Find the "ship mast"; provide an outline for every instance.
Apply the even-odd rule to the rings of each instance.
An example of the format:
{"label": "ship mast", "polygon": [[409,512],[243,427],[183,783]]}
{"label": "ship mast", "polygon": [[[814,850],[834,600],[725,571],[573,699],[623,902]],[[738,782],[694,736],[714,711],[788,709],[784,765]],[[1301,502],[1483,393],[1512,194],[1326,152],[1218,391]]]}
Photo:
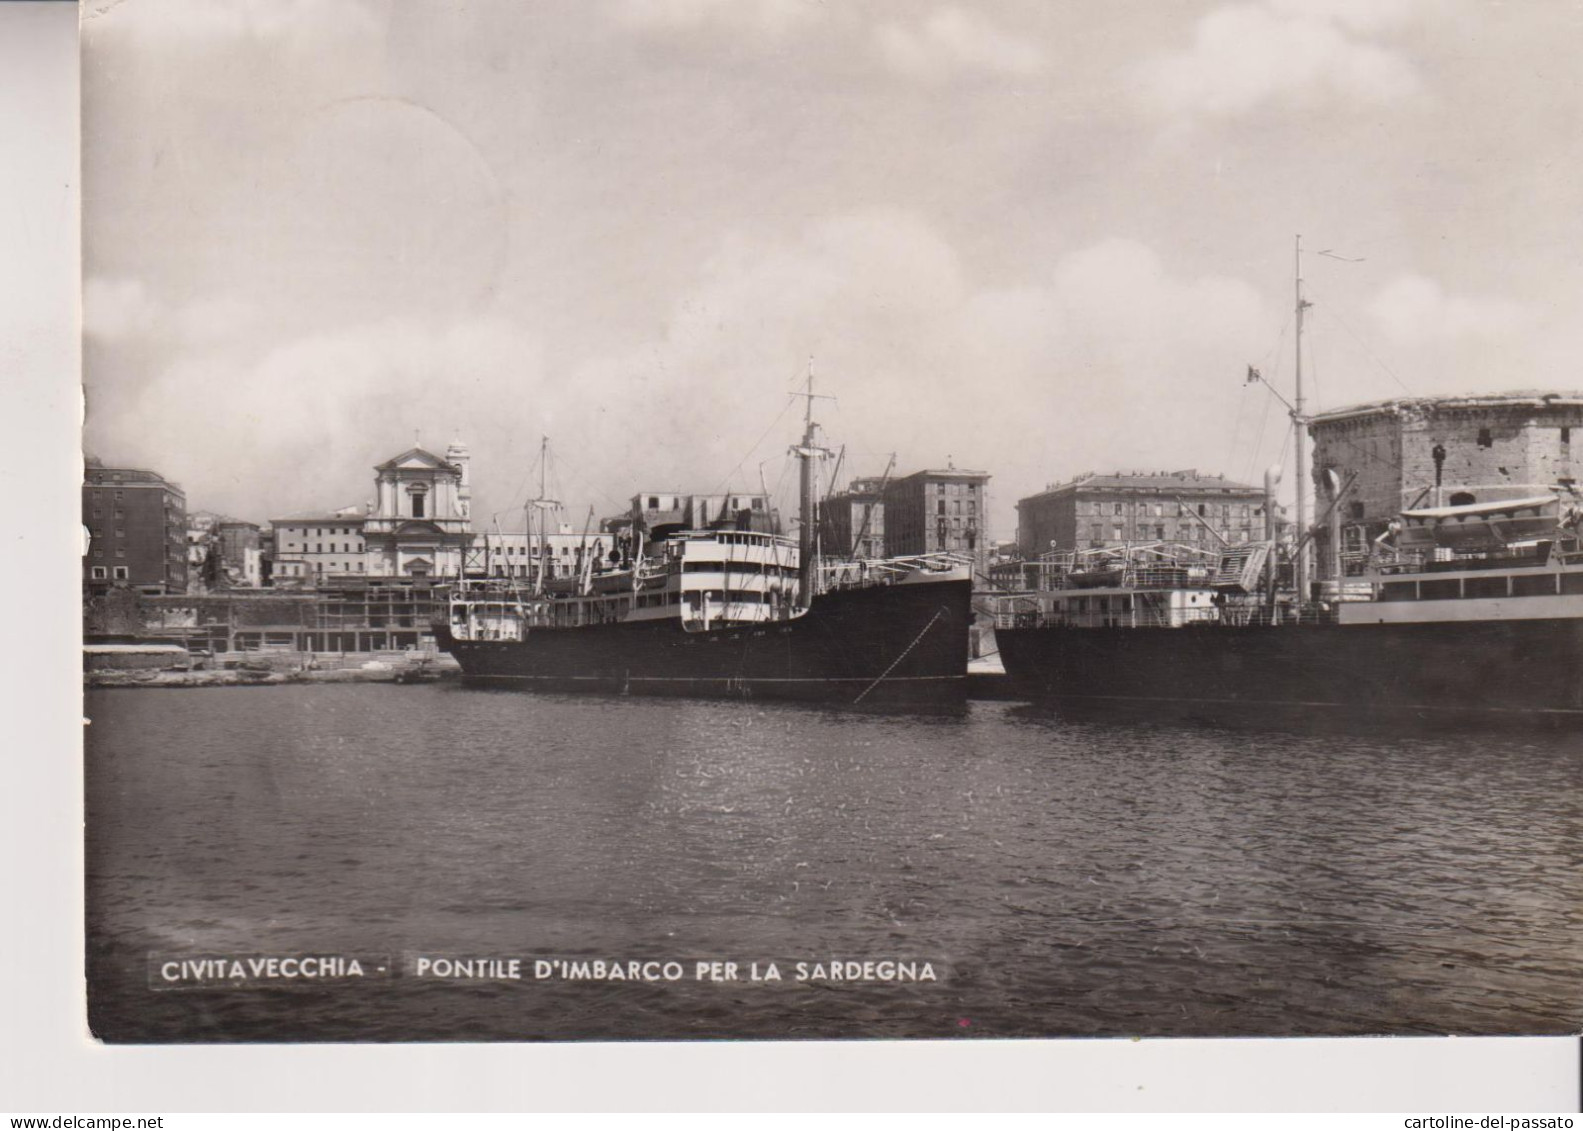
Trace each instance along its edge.
{"label": "ship mast", "polygon": [[1296,543],[1296,582],[1299,607],[1310,599],[1306,438],[1307,421],[1304,412],[1304,391],[1302,375],[1302,340],[1304,313],[1311,304],[1304,300],[1301,253],[1301,236],[1297,235],[1295,246],[1295,328],[1296,350],[1295,373],[1295,400],[1291,410],[1291,417],[1295,431]]}
{"label": "ship mast", "polygon": [[[528,552],[535,560],[533,593],[539,596],[545,591],[546,571],[551,561],[549,550],[546,509],[560,504],[546,497],[546,481],[548,436],[541,436],[540,489],[537,498],[529,503],[528,540]],[[536,552],[533,545],[531,514],[533,509],[539,510],[539,546]]]}
{"label": "ship mast", "polygon": [[813,391],[812,365],[810,360],[806,391],[794,394],[805,398],[805,431],[800,445],[791,451],[800,458],[798,605],[805,609],[811,606],[816,575],[815,512],[816,494],[814,460],[827,453],[818,444],[818,425],[812,420],[812,406],[815,399],[835,399],[827,396],[817,396]]}

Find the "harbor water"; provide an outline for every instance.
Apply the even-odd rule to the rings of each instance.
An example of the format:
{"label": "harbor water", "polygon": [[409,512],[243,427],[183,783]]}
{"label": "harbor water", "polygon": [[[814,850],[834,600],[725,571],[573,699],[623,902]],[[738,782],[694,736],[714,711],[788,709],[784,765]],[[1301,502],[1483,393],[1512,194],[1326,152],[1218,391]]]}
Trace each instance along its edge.
{"label": "harbor water", "polygon": [[[857,715],[788,705],[486,692],[446,683],[91,690],[86,699],[87,941],[91,1027],[116,1042],[1468,1034],[1564,1034],[1583,1030],[1583,736],[1561,734],[1323,733],[1072,721],[1014,702],[973,702],[961,717]],[[172,982],[166,963],[243,956],[364,956],[369,978]],[[594,963],[677,965],[681,977],[596,978]],[[476,960],[480,978],[433,977],[440,960]],[[556,959],[589,976],[536,976]]]}

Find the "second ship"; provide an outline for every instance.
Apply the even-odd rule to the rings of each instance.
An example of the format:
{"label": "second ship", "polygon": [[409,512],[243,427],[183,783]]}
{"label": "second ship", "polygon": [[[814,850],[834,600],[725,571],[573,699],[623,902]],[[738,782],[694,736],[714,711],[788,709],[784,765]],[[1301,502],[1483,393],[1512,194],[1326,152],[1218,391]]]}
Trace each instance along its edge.
{"label": "second ship", "polygon": [[944,554],[864,561],[821,559],[816,542],[814,461],[822,455],[810,399],[803,440],[793,451],[800,461],[799,538],[748,529],[728,518],[701,530],[634,531],[633,557],[599,573],[590,565],[576,578],[530,586],[508,579],[467,580],[454,587],[445,622],[434,625],[439,646],[457,660],[468,683],[547,691],[797,700],[862,708],[953,709],[966,701],[972,580],[968,564]]}

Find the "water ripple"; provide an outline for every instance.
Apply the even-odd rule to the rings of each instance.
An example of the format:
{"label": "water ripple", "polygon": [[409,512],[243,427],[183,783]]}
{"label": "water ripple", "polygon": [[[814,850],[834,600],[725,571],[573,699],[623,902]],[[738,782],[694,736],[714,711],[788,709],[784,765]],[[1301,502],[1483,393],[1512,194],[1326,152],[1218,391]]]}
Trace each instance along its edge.
{"label": "water ripple", "polygon": [[[434,1040],[752,1037],[913,1037],[1576,1032],[1583,1023],[1583,742],[1574,736],[1326,736],[1078,723],[1005,703],[976,703],[965,719],[853,716],[791,707],[501,694],[445,686],[303,685],[170,695],[131,689],[90,693],[87,766],[90,1017],[96,1033],[117,1041]],[[144,964],[149,953],[320,953],[351,952],[821,960],[914,957],[940,964],[938,984],[455,984],[409,979],[336,989],[149,991]]]}

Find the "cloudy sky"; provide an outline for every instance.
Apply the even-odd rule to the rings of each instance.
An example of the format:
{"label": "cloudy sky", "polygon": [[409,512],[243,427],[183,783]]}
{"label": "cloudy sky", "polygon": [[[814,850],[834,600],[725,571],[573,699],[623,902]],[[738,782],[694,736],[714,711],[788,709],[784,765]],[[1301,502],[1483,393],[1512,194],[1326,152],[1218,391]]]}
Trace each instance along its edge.
{"label": "cloudy sky", "polygon": [[153,467],[184,485],[190,505],[258,520],[370,498],[373,465],[420,440],[435,451],[460,436],[474,452],[476,517],[516,524],[543,434],[551,437],[554,490],[574,515],[615,513],[637,489],[780,486],[799,411],[787,396],[812,362],[829,440],[847,451],[840,477],[946,464],[990,470],[995,537],[1013,535],[1015,499],[1085,470],[1198,468],[1252,481],[1283,452],[1282,408],[1243,377],[1250,362],[1291,395],[1294,236],[1302,233],[1311,315],[1306,370],[1314,409],[1400,395],[1581,385],[1572,362],[1583,347],[1583,96],[1576,59],[1583,9],[1572,1],[1428,0],[493,0],[88,0],[83,22],[86,449],[108,462]]}

